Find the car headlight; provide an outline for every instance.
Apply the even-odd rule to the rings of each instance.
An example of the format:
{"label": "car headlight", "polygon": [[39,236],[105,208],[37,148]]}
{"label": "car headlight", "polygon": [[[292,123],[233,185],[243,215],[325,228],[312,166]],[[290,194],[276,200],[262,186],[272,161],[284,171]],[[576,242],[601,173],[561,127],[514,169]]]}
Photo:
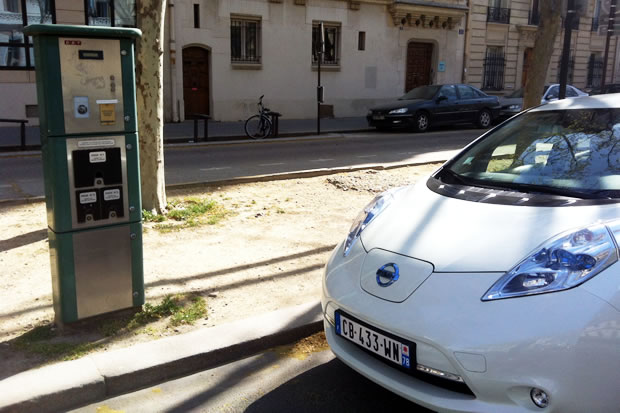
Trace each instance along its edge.
{"label": "car headlight", "polygon": [[392,110],[388,113],[391,114],[403,114],[407,112],[409,110],[406,108],[401,108],[393,110]]}
{"label": "car headlight", "polygon": [[551,239],[544,244],[535,252],[499,279],[482,297],[483,301],[560,291],[572,288],[585,282],[598,274],[614,263],[618,261],[618,250],[609,229],[604,225],[594,225],[574,232],[561,234]]}
{"label": "car headlight", "polygon": [[522,107],[521,105],[516,104],[508,106],[508,110],[520,111]]}
{"label": "car headlight", "polygon": [[347,256],[355,242],[358,240],[363,230],[382,212],[394,201],[396,192],[397,193],[406,187],[401,187],[389,190],[378,195],[360,212],[353,222],[344,245],[343,256]]}

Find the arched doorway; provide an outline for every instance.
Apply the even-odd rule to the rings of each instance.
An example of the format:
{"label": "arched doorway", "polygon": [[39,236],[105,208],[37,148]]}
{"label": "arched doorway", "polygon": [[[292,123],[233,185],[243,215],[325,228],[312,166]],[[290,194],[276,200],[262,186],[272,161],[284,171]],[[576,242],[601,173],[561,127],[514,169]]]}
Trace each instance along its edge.
{"label": "arched doorway", "polygon": [[409,42],[407,48],[405,91],[406,92],[418,86],[429,85],[431,82],[431,75],[433,48],[433,44],[429,43]]}
{"label": "arched doorway", "polygon": [[191,119],[193,114],[205,114],[210,115],[210,85],[209,64],[210,52],[206,49],[199,47],[189,47],[182,50],[183,70],[183,83],[184,111],[186,119]]}

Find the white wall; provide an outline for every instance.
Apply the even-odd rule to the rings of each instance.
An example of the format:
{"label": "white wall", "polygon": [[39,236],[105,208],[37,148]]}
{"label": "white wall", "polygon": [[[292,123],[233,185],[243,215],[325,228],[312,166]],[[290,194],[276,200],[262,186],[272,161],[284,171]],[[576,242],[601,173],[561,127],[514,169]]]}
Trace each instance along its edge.
{"label": "white wall", "polygon": [[[271,3],[266,0],[222,0],[200,1],[201,29],[193,29],[193,6],[195,2],[175,0],[177,60],[175,65],[177,94],[181,108],[183,100],[182,48],[189,46],[202,46],[211,50],[211,116],[217,120],[243,120],[256,111],[256,103],[260,95],[265,94],[265,103],[273,110],[280,111],[287,119],[316,117],[316,98],[317,72],[311,66],[311,43],[312,23],[318,21],[341,23],[340,71],[322,70],[322,83],[325,88],[325,104],[334,105],[334,113],[337,117],[365,115],[369,106],[404,94],[406,47],[409,40],[428,41],[435,44],[433,63],[436,83],[447,82],[459,82],[461,78],[464,43],[464,35],[458,35],[458,23],[452,30],[406,27],[402,30],[394,24],[386,6],[362,3],[359,10],[350,10],[347,2],[328,0],[307,0],[306,6],[296,5],[290,0],[279,3]],[[233,68],[230,61],[230,14],[260,16],[262,23],[262,65],[260,70],[245,70]],[[358,51],[358,31],[366,31],[366,50]],[[446,63],[446,72],[437,73],[437,67],[440,60]],[[171,107],[172,102],[167,102],[166,107]],[[164,99],[170,100],[170,93]]]}

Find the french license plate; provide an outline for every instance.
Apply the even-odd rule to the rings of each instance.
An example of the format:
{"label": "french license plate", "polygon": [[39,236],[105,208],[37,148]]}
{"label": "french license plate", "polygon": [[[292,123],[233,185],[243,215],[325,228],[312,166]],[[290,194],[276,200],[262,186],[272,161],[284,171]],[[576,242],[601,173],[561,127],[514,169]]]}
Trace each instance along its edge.
{"label": "french license plate", "polygon": [[415,345],[391,335],[389,336],[377,329],[360,322],[345,314],[340,311],[335,311],[336,329],[336,333],[342,337],[375,354],[393,363],[409,369],[415,357],[412,358],[411,353],[415,353]]}
{"label": "french license plate", "polygon": [[373,120],[383,120],[386,118],[382,115],[374,115],[373,118]]}

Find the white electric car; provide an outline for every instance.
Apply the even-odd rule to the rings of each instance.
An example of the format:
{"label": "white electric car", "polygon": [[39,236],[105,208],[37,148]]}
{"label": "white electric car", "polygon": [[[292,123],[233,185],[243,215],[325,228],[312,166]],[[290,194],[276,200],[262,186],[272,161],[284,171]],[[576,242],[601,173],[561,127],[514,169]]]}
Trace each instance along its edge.
{"label": "white electric car", "polygon": [[620,93],[557,101],[525,112],[487,132],[420,184],[388,191],[376,197],[358,216],[345,240],[337,246],[325,268],[322,302],[325,332],[331,349],[340,360],[380,385],[420,405],[441,412],[608,412],[620,410],[620,158]]}

